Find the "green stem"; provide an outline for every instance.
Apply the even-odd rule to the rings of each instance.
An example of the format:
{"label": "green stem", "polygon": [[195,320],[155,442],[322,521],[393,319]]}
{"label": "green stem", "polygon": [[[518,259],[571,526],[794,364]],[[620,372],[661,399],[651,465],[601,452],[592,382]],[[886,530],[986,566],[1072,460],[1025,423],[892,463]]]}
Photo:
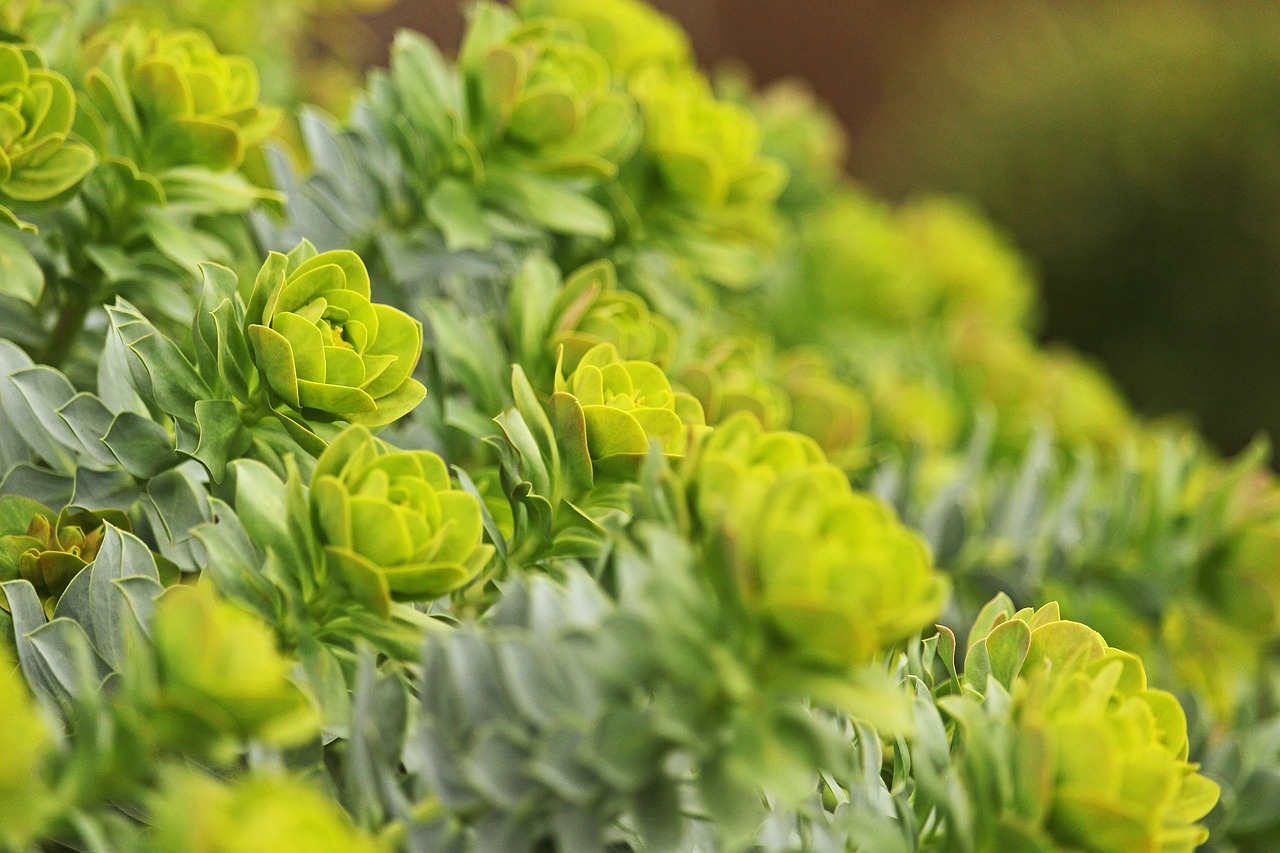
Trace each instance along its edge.
{"label": "green stem", "polygon": [[92,300],[81,300],[72,298],[63,305],[42,359],[45,363],[55,367],[60,367],[70,353],[81,331],[86,317],[92,304]]}

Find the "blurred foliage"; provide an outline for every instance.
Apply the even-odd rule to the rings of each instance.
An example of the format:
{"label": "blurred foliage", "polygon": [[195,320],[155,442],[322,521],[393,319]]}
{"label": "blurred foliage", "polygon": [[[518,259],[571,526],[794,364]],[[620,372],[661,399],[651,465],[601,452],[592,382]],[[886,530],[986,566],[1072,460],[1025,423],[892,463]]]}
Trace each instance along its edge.
{"label": "blurred foliage", "polygon": [[1275,284],[1280,266],[1280,9],[1254,0],[1107,3],[979,1],[916,11],[927,24],[897,38],[878,113],[855,130],[854,170],[897,197],[929,188],[968,196],[1005,228],[1043,273],[1047,309],[1044,335],[1070,341],[1105,361],[1142,411],[1153,413],[1190,410],[1221,449],[1236,452],[1259,429],[1280,433],[1280,390],[1269,371],[1240,368],[1276,362],[1280,307]]}
{"label": "blurred foliage", "polygon": [[[402,850],[417,853],[577,853],[705,850],[738,853],[1188,851],[1274,849],[1280,642],[1280,487],[1265,469],[1266,447],[1223,460],[1186,426],[1140,420],[1089,361],[1035,344],[1036,280],[1009,240],[968,207],[939,197],[888,206],[841,176],[839,126],[796,84],[758,94],[742,79],[703,77],[674,24],[637,0],[473,5],[457,57],[417,33],[397,36],[389,69],[371,73],[342,119],[312,105],[296,109],[297,137],[273,136],[253,63],[190,29],[144,28],[132,13],[57,3],[5,6],[4,30],[29,73],[10,86],[12,127],[54,130],[36,146],[98,152],[86,175],[42,199],[13,199],[14,222],[0,225],[0,311],[0,716],[12,723],[0,754],[0,844],[20,850]],[[81,122],[18,121],[57,100],[58,78],[74,90]]]}

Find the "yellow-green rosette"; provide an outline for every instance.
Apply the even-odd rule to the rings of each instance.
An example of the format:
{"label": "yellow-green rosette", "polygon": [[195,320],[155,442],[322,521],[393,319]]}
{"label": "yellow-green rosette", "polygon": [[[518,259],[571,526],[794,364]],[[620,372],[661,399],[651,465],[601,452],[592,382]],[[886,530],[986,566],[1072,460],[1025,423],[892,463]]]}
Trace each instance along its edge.
{"label": "yellow-green rosette", "polygon": [[758,281],[779,240],[779,222],[775,204],[788,178],[784,164],[761,154],[760,132],[754,116],[743,106],[716,98],[705,78],[692,68],[673,70],[651,67],[635,75],[629,86],[640,106],[644,122],[641,167],[634,170],[628,187],[647,237],[684,262],[700,277],[731,288],[746,288]]}
{"label": "yellow-green rosette", "polygon": [[288,256],[272,253],[254,282],[247,311],[247,332],[258,371],[274,399],[309,419],[346,421],[373,427],[385,425],[410,412],[425,396],[426,388],[411,375],[421,355],[423,335],[421,323],[396,308],[371,302],[370,276],[362,260],[353,252],[342,250],[316,254],[307,243]]}
{"label": "yellow-green rosette", "polygon": [[239,168],[248,152],[255,149],[269,136],[279,121],[279,113],[260,104],[257,70],[248,58],[220,53],[206,34],[192,30],[170,32],[149,30],[133,25],[124,29],[108,29],[86,47],[86,63],[90,66],[86,79],[85,120],[79,128],[103,152],[128,162],[139,171],[157,176],[169,169],[198,166],[218,173]]}
{"label": "yellow-green rosette", "polygon": [[695,516],[706,530],[717,530],[736,515],[745,518],[753,517],[763,503],[765,496],[781,476],[814,467],[826,466],[826,460],[821,449],[813,439],[799,433],[766,430],[755,416],[748,412],[738,412],[717,425],[699,445],[689,483]]}
{"label": "yellow-green rosette", "polygon": [[706,79],[691,70],[670,73],[655,71],[645,73],[633,86],[646,121],[644,147],[655,163],[661,179],[671,194],[692,203],[712,208],[755,207],[765,208],[775,200],[786,182],[786,169],[780,162],[760,155],[760,129],[751,113],[738,104],[716,99]]}
{"label": "yellow-green rosette", "polygon": [[684,368],[678,378],[702,404],[709,423],[715,425],[737,412],[751,412],[767,429],[785,429],[792,420],[791,404],[786,393],[770,378],[774,368],[772,356],[765,341],[761,338],[741,337],[712,337],[704,342],[698,359]]}
{"label": "yellow-green rosette", "polygon": [[571,373],[590,349],[601,344],[613,344],[623,360],[651,362],[665,369],[675,349],[677,336],[675,328],[666,318],[651,311],[645,300],[636,293],[618,290],[615,267],[609,262],[597,262],[579,269],[566,279],[551,309],[551,327],[547,346],[553,359],[560,356],[562,369]]}
{"label": "yellow-green rosette", "polygon": [[875,653],[914,634],[937,618],[946,602],[950,584],[936,569],[923,539],[899,521],[888,506],[872,496],[851,491],[844,474],[832,466],[820,466],[780,478],[766,496],[756,517],[738,523],[743,551],[742,581],[745,595],[800,658],[837,665],[854,665],[869,661]]}
{"label": "yellow-green rosette", "polygon": [[[51,617],[58,601],[76,575],[94,560],[102,543],[107,522],[125,531],[131,530],[129,520],[122,512],[111,510],[94,512],[65,509],[56,513],[35,501],[18,495],[0,496],[0,582],[22,579],[31,583],[41,600],[47,615]],[[0,607],[7,608],[1,601]]]}
{"label": "yellow-green rosette", "polygon": [[635,149],[640,137],[635,105],[628,93],[614,86],[608,65],[575,28],[550,18],[524,22],[508,9],[487,2],[476,7],[458,62],[475,106],[471,120],[474,141],[485,159],[494,157],[525,169],[599,179],[613,176]]}
{"label": "yellow-green rosette", "polygon": [[859,390],[834,376],[826,360],[817,351],[797,351],[783,358],[777,367],[777,381],[790,403],[790,429],[811,437],[816,441],[830,461],[845,470],[856,468],[865,461],[871,414],[866,398]]}
{"label": "yellow-green rosette", "polygon": [[155,711],[149,716],[161,741],[183,749],[204,749],[216,760],[227,760],[244,741],[255,739],[284,746],[296,745],[319,731],[319,718],[314,704],[289,677],[292,662],[278,652],[273,632],[257,618],[216,596],[206,585],[174,587],[159,599],[152,627],[157,669]]}
{"label": "yellow-green rosette", "polygon": [[561,456],[575,483],[588,489],[597,477],[631,477],[649,452],[650,443],[655,441],[669,458],[681,458],[706,427],[700,403],[690,395],[675,391],[665,373],[652,362],[622,359],[613,344],[600,344],[587,351],[567,379],[559,370],[551,405],[551,420]]}
{"label": "yellow-green rosette", "polygon": [[392,450],[361,427],[351,427],[341,433],[319,457],[311,479],[312,519],[331,566],[335,567],[357,600],[384,616],[388,613],[391,600],[422,600],[438,597],[465,585],[485,567],[493,553],[493,547],[482,543],[483,531],[481,504],[475,496],[452,485],[445,462],[433,452]]}
{"label": "yellow-green rosette", "polygon": [[193,770],[170,771],[162,777],[163,784],[149,802],[150,831],[145,835],[145,853],[338,853],[379,853],[387,848],[355,828],[339,805],[298,780],[286,777],[250,776],[226,784]]}
{"label": "yellow-green rosette", "polygon": [[843,472],[826,462],[814,441],[799,434],[764,430],[752,416],[743,413],[718,426],[700,448],[691,481],[694,511],[705,531],[715,560],[726,568],[742,604],[761,619],[781,653],[805,664],[847,670],[867,664],[875,653],[914,634],[937,617],[948,599],[949,583],[936,569],[924,541],[899,521],[888,506],[872,496],[853,492]]}
{"label": "yellow-green rosette", "polygon": [[69,139],[76,114],[76,98],[70,83],[62,75],[41,67],[35,51],[10,44],[0,44],[0,221],[15,227],[26,227],[14,213],[59,203],[69,197],[95,165],[95,153],[87,146]]}
{"label": "yellow-green rosette", "polygon": [[691,63],[691,52],[686,35],[674,20],[658,12],[646,3],[635,0],[524,0],[516,5],[526,17],[548,16],[572,21],[582,29],[589,44],[606,59],[614,76],[624,79],[649,66],[679,67]]}
{"label": "yellow-green rosette", "polygon": [[1020,770],[1028,774],[1014,811],[1004,819],[1024,835],[1048,840],[1054,850],[1100,853],[1192,853],[1209,835],[1197,821],[1207,814],[1219,797],[1218,785],[1197,773],[1197,765],[1188,762],[1187,718],[1173,694],[1149,688],[1141,659],[1108,646],[1100,634],[1084,624],[1060,619],[1057,603],[1015,612],[1005,597],[999,597],[980,614],[971,636],[964,677],[971,689],[988,691],[990,677],[1010,690],[1017,741],[1038,745],[1030,754],[1038,759]]}

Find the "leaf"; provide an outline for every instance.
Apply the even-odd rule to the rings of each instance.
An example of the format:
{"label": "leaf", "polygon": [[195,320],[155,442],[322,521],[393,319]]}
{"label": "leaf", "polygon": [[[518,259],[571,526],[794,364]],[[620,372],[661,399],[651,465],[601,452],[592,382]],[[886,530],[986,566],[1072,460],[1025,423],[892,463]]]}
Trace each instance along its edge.
{"label": "leaf", "polygon": [[558,233],[610,240],[614,233],[614,223],[608,212],[585,195],[565,188],[554,180],[533,174],[506,169],[501,170],[493,169],[489,173],[485,183],[481,188],[485,199],[496,205],[510,209],[517,214]]}
{"label": "leaf", "polygon": [[64,619],[47,622],[39,599],[32,585],[24,580],[0,584],[0,593],[6,596],[13,621],[19,659],[23,672],[32,689],[64,710],[69,708],[74,697],[96,692],[98,685],[108,672],[106,665],[94,654],[88,637],[77,623]]}
{"label": "leaf", "polygon": [[487,224],[476,193],[470,186],[454,178],[443,178],[427,200],[426,209],[429,217],[443,232],[448,250],[456,252],[470,249],[483,250],[489,248],[493,241],[493,237]]}
{"label": "leaf", "polygon": [[991,674],[1006,688],[1011,689],[1014,680],[1020,671],[1030,645],[1032,633],[1028,624],[1020,619],[1012,619],[994,628],[985,640],[985,645]]}
{"label": "leaf", "polygon": [[244,453],[249,446],[252,437],[242,421],[235,403],[227,400],[204,400],[196,403],[195,413],[199,431],[198,445],[190,454],[205,465],[216,483],[223,480],[228,462]]}
{"label": "leaf", "polygon": [[43,291],[45,282],[43,271],[22,242],[18,235],[8,229],[0,229],[0,295],[10,296],[30,305],[36,305]]}
{"label": "leaf", "polygon": [[73,430],[58,413],[75,395],[75,390],[64,376],[53,368],[36,366],[10,373],[7,377],[0,375],[0,404],[13,427],[41,458],[52,467],[68,470],[75,468],[76,456],[74,450],[82,447]]}
{"label": "leaf", "polygon": [[235,507],[238,516],[254,542],[261,548],[274,550],[289,564],[296,565],[302,556],[295,541],[285,509],[286,505],[285,484],[278,476],[263,464],[254,460],[239,460],[231,464],[235,493]]}
{"label": "leaf", "polygon": [[136,389],[145,398],[149,396],[160,410],[173,416],[193,420],[195,403],[215,396],[175,344],[163,335],[134,307],[122,299],[117,299],[116,304],[107,308],[112,327],[120,336],[126,350],[126,361]]}
{"label": "leaf", "polygon": [[130,411],[124,411],[114,418],[103,440],[121,466],[132,475],[144,479],[153,478],[169,468],[181,463],[182,459],[173,449],[172,440],[162,426],[147,417],[140,416]]}

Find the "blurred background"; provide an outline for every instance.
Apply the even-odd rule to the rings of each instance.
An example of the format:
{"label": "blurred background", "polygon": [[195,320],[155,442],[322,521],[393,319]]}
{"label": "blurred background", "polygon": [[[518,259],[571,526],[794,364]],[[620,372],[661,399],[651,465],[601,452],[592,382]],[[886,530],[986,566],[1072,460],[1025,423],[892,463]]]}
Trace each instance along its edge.
{"label": "blurred background", "polygon": [[[871,190],[894,201],[935,190],[965,196],[1009,234],[1038,271],[1044,290],[1043,339],[1065,341],[1103,361],[1142,413],[1188,412],[1220,450],[1233,453],[1261,429],[1280,436],[1280,159],[1280,5],[1271,0],[777,0],[655,0],[688,29],[699,57],[710,68],[733,59],[760,83],[800,76],[837,112],[851,135],[849,171]],[[421,29],[449,48],[457,44],[462,24],[458,0],[373,0],[357,19],[333,19],[317,31],[317,51],[357,52],[368,63],[383,63],[390,36],[401,25]]]}

